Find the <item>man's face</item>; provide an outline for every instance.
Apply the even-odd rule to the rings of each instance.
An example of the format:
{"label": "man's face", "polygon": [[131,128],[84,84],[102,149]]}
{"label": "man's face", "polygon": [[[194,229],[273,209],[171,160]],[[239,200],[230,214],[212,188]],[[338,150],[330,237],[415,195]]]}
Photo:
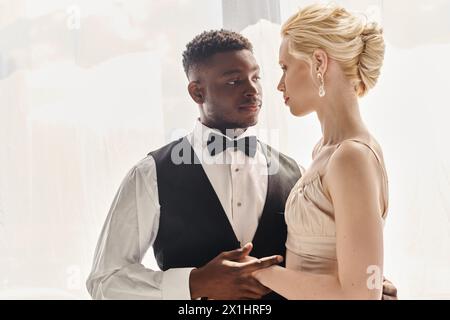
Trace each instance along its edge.
{"label": "man's face", "polygon": [[198,74],[198,86],[203,98],[202,103],[199,103],[202,123],[210,127],[222,130],[234,128],[247,128],[256,124],[259,112],[262,105],[262,98],[261,85],[259,79],[259,67],[252,53],[248,50],[240,50],[222,53],[218,53],[213,56],[204,64],[199,67]]}

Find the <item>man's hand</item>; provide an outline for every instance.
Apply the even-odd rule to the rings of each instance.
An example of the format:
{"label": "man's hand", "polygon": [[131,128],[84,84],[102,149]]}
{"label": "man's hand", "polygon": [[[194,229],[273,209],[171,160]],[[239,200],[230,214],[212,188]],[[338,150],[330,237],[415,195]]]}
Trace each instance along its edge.
{"label": "man's hand", "polygon": [[276,255],[259,259],[248,256],[252,248],[252,244],[250,243],[243,247],[235,250],[224,252],[220,254],[203,267],[192,270],[189,281],[190,281],[191,298],[196,299],[200,297],[207,297],[208,299],[223,300],[252,299],[258,299],[272,291],[261,284],[251,275],[254,271],[274,265],[282,262],[283,257]]}
{"label": "man's hand", "polygon": [[397,289],[390,281],[385,278],[383,280],[383,287],[382,300],[398,300],[397,291]]}

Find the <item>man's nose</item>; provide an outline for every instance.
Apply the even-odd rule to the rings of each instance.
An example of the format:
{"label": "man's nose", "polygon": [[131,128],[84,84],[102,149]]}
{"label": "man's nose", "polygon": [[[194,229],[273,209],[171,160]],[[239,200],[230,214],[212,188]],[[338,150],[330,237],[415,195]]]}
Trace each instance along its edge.
{"label": "man's nose", "polygon": [[247,96],[251,96],[260,95],[261,91],[260,86],[257,85],[259,84],[252,82],[254,81],[248,81],[248,85],[246,89],[245,94]]}

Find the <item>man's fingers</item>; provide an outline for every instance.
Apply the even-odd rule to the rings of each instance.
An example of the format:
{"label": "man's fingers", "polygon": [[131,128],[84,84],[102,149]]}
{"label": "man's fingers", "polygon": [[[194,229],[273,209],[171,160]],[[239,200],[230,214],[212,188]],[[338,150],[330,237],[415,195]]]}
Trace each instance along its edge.
{"label": "man's fingers", "polygon": [[254,278],[250,278],[247,286],[247,290],[251,291],[259,295],[263,296],[273,291],[263,285],[258,281]]}
{"label": "man's fingers", "polygon": [[253,290],[245,290],[245,292],[243,294],[243,299],[245,300],[250,299],[254,300],[259,299],[261,299],[263,295],[258,293]]}
{"label": "man's fingers", "polygon": [[266,268],[280,263],[283,261],[283,257],[278,255],[273,255],[275,256],[266,257],[258,259],[244,263],[242,263],[242,266],[249,270],[248,271],[252,272],[256,270]]}
{"label": "man's fingers", "polygon": [[222,257],[229,260],[236,261],[243,258],[249,254],[253,247],[252,243],[247,243],[244,247],[229,251],[224,252],[222,253]]}
{"label": "man's fingers", "polygon": [[393,297],[397,297],[397,288],[390,282],[386,280],[383,283],[383,295],[385,295]]}
{"label": "man's fingers", "polygon": [[265,257],[258,259],[261,260],[263,262],[270,261],[274,260],[276,263],[280,263],[284,260],[283,256],[279,255],[275,255],[271,256]]}
{"label": "man's fingers", "polygon": [[383,300],[398,300],[398,297],[396,296],[391,296],[383,294],[382,299]]}
{"label": "man's fingers", "polygon": [[253,248],[253,244],[252,243],[248,243],[243,246],[245,247],[242,247],[242,253],[241,258],[242,258],[249,255]]}

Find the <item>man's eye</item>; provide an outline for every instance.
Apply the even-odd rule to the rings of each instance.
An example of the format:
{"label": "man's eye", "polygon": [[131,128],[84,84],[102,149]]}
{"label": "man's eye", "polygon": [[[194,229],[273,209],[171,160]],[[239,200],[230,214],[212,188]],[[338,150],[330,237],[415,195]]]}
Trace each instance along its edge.
{"label": "man's eye", "polygon": [[259,76],[257,76],[253,78],[255,79],[253,80],[257,81],[261,80],[261,77]]}
{"label": "man's eye", "polygon": [[232,81],[228,81],[227,84],[230,85],[236,85],[237,84],[239,80],[234,80]]}

